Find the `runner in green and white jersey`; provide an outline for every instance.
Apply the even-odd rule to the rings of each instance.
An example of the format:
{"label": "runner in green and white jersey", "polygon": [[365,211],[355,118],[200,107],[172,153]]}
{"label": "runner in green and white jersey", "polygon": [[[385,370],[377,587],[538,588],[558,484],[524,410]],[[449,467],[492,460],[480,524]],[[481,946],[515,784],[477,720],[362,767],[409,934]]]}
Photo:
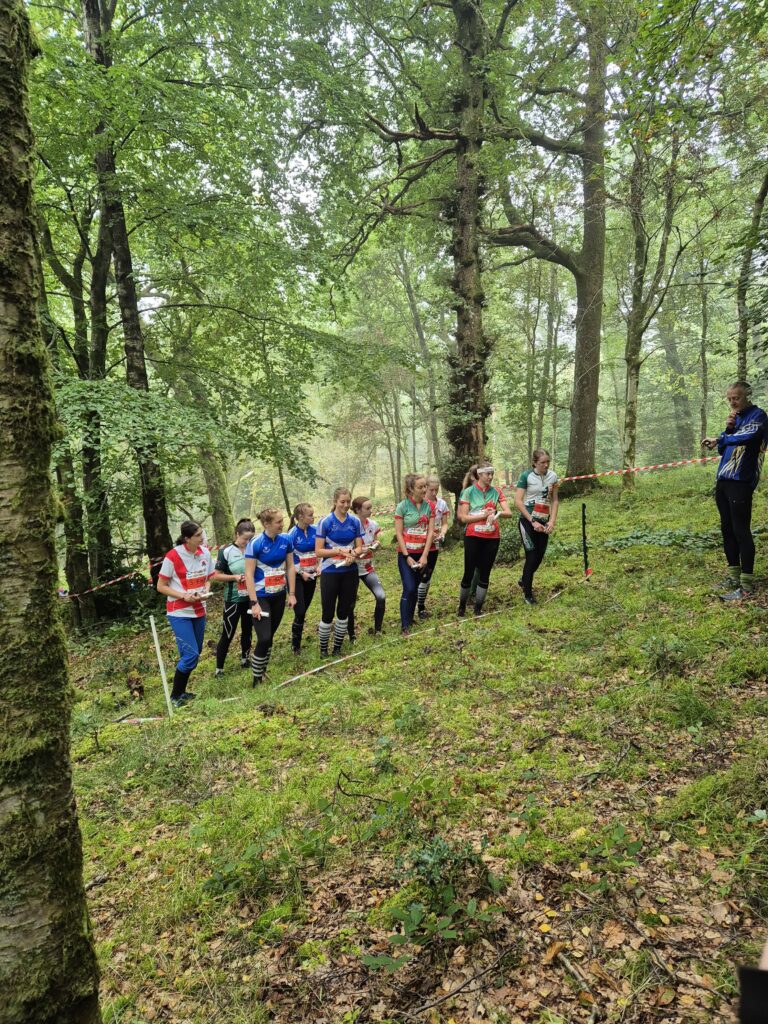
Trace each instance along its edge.
{"label": "runner in green and white jersey", "polygon": [[550,454],[544,449],[536,449],[532,455],[532,468],[523,472],[517,484],[515,495],[515,505],[520,514],[519,527],[525,554],[523,573],[519,583],[522,588],[525,602],[529,604],[535,603],[532,587],[533,578],[543,559],[550,536],[555,527],[558,509],[558,478],[556,473],[550,469]]}

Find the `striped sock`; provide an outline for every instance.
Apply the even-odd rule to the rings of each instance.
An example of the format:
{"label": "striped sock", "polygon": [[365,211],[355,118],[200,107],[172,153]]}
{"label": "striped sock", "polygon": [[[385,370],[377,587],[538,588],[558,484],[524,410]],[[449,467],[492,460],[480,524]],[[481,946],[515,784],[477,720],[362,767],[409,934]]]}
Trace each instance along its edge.
{"label": "striped sock", "polygon": [[269,653],[265,656],[259,656],[254,653],[251,660],[251,664],[253,675],[253,684],[254,686],[263,682],[264,677],[269,659]]}
{"label": "striped sock", "polygon": [[332,624],[320,621],[318,628],[320,647],[320,652],[321,656],[327,656],[330,636],[332,629]]}
{"label": "striped sock", "polygon": [[420,610],[424,611],[426,600],[430,585],[430,581],[426,582],[422,582],[418,585],[417,596],[417,605]]}
{"label": "striped sock", "polygon": [[348,619],[336,619],[333,629],[334,633],[334,637],[333,654],[335,655],[341,652],[343,641],[348,629]]}

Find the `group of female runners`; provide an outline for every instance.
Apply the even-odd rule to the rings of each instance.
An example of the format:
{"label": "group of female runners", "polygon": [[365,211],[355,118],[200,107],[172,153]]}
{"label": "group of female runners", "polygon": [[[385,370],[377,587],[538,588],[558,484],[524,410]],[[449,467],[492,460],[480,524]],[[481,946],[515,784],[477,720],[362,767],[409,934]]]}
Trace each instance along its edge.
{"label": "group of female runners", "polygon": [[[339,655],[345,638],[356,640],[354,609],[361,579],[375,599],[373,634],[381,633],[386,604],[385,591],[375,570],[375,555],[380,546],[381,527],[371,518],[372,504],[368,497],[353,497],[348,489],[340,486],[334,493],[332,510],[315,525],[313,505],[300,502],[293,511],[291,528],[286,532],[283,512],[267,507],[257,516],[262,528],[259,534],[250,518],[237,522],[233,543],[221,549],[214,565],[199,523],[189,520],[181,525],[181,535],[161,566],[157,589],[167,597],[167,614],[180,652],[171,697],[177,708],[194,699],[186,684],[201,654],[210,578],[226,584],[222,635],[216,648],[216,676],[223,674],[225,660],[239,622],[241,626],[241,667],[252,669],[254,687],[264,681],[274,638],[287,607],[293,610],[291,640],[293,653],[300,653],[307,612],[320,579],[321,618],[318,627],[320,656]],[[404,481],[405,498],[396,506],[394,517],[398,567],[402,583],[400,624],[403,635],[410,634],[415,618],[427,618],[426,601],[436,564],[449,527],[450,507],[439,494],[439,478],[409,472]],[[464,529],[464,571],[459,590],[458,616],[464,616],[474,588],[474,615],[481,615],[500,541],[499,519],[513,516],[503,492],[493,485],[494,468],[477,463],[466,473],[456,512]],[[550,454],[541,448],[533,452],[532,468],[521,474],[514,495],[525,558],[520,584],[525,602],[535,604],[532,584],[558,516],[557,476],[550,468]],[[250,654],[254,631],[257,643]]]}

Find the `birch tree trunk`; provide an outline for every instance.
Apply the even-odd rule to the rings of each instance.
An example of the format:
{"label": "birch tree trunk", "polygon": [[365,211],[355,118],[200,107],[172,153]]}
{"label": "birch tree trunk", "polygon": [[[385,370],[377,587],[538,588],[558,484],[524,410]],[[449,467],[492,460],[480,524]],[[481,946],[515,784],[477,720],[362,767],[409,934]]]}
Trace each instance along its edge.
{"label": "birch tree trunk", "polygon": [[0,855],[0,986],[3,1024],[96,1024],[101,1020],[98,1002],[98,972],[90,934],[82,876],[82,850],[71,780],[68,737],[70,700],[63,633],[58,623],[53,495],[49,467],[56,428],[54,404],[37,309],[37,279],[31,194],[33,141],[27,114],[27,67],[33,50],[27,18],[20,0],[8,0],[0,5],[0,123],[4,128],[0,151],[0,533],[5,551],[0,619]]}

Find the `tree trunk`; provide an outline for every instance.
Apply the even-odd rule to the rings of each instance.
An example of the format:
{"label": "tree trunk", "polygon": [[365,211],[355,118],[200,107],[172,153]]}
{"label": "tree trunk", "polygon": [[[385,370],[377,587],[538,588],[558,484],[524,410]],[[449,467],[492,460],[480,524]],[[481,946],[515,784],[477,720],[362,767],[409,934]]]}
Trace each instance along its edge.
{"label": "tree trunk", "polygon": [[229,543],[231,539],[234,527],[234,517],[226,482],[226,478],[217,453],[203,444],[199,449],[202,471],[205,482],[214,530],[214,534],[217,544],[222,545]]}
{"label": "tree trunk", "polygon": [[658,319],[659,338],[665,353],[672,386],[672,400],[675,412],[675,424],[680,458],[688,458],[693,456],[697,449],[695,441],[693,421],[685,372],[679,353],[674,332],[674,311],[670,310],[665,314],[663,309]]}
{"label": "tree trunk", "polygon": [[450,452],[441,468],[441,475],[452,492],[458,495],[465,470],[474,460],[485,458],[486,431],[485,424],[489,411],[486,393],[488,375],[486,366],[491,347],[483,329],[482,310],[485,301],[482,288],[479,246],[482,180],[479,160],[483,137],[486,76],[485,67],[486,45],[486,28],[479,6],[467,0],[453,0],[452,7],[456,23],[454,44],[461,53],[461,76],[454,102],[459,124],[459,138],[456,145],[455,193],[451,209],[452,245],[454,272],[452,284],[456,301],[456,352],[449,357],[450,378],[447,431]]}
{"label": "tree trunk", "polygon": [[701,374],[701,391],[700,422],[701,438],[707,438],[708,422],[708,396],[709,388],[707,355],[709,315],[707,285],[705,278],[705,261],[702,253],[699,264],[699,285],[701,312],[700,352]]}
{"label": "tree trunk", "polygon": [[371,454],[369,463],[370,467],[369,496],[372,499],[376,497],[377,481],[377,471],[378,447],[374,446]]}
{"label": "tree trunk", "polygon": [[428,420],[429,436],[431,443],[433,465],[439,468],[441,461],[440,441],[437,417],[437,390],[436,377],[432,357],[428,346],[415,292],[413,288],[406,256],[401,250],[399,254],[400,264],[399,271],[406,293],[415,331],[426,372],[429,397],[429,416]]}
{"label": "tree trunk", "polygon": [[739,380],[747,380],[748,350],[748,342],[751,317],[747,301],[747,294],[752,274],[752,260],[755,248],[759,239],[762,215],[768,193],[768,169],[766,171],[754,202],[750,225],[745,238],[736,292],[738,324],[737,365],[737,376]]}
{"label": "tree trunk", "polygon": [[553,352],[557,343],[557,334],[559,325],[557,279],[557,270],[555,264],[550,264],[549,271],[547,310],[546,342],[539,391],[538,404],[536,416],[535,448],[540,449],[543,444],[544,421],[547,401],[549,393],[549,381],[551,369]]}
{"label": "tree trunk", "polygon": [[71,694],[67,678],[66,650],[56,605],[57,566],[54,545],[54,506],[50,474],[51,449],[56,433],[55,410],[37,311],[35,243],[32,213],[33,141],[27,115],[27,73],[32,44],[26,13],[18,0],[0,4],[0,118],[6,142],[0,149],[0,507],[0,531],[4,548],[2,622],[0,653],[0,794],[0,990],[3,994],[2,1019],[7,1024],[96,1024],[101,1020],[98,1003],[98,971],[90,933],[82,876],[82,848],[70,773],[68,732]]}
{"label": "tree trunk", "polygon": [[[96,620],[97,616],[93,593],[84,593],[92,587],[85,530],[85,520],[82,502],[77,491],[75,469],[69,444],[66,440],[59,445],[60,452],[54,466],[58,488],[65,540],[65,574],[70,593],[83,596],[67,601],[68,609],[74,625],[80,627]],[[54,367],[59,366],[57,334],[61,333],[50,313],[40,252],[36,243],[35,248],[35,261],[37,273],[39,321],[44,344]]]}
{"label": "tree trunk", "polygon": [[395,389],[392,393],[393,397],[393,412],[395,441],[396,445],[395,450],[395,500],[399,501],[401,497],[401,489],[403,476],[402,467],[402,431],[400,411],[400,398],[398,393]]}
{"label": "tree trunk", "polygon": [[596,3],[589,8],[585,26],[589,56],[589,67],[583,135],[582,183],[583,201],[583,241],[579,261],[579,273],[575,276],[577,298],[575,360],[567,475],[594,474],[597,415],[599,388],[605,242],[605,185],[604,181],[606,32],[604,22],[605,16]]}
{"label": "tree trunk", "polygon": [[[149,391],[143,339],[128,232],[113,147],[106,142],[96,152],[95,163],[103,212],[111,233],[118,301],[123,327],[127,384],[139,391]],[[151,559],[160,558],[172,546],[165,495],[164,483],[156,446],[153,442],[140,443],[136,445],[148,553]],[[83,0],[86,46],[91,57],[98,66],[107,69],[112,65],[107,42],[111,29],[112,7],[102,8],[99,0]]]}

